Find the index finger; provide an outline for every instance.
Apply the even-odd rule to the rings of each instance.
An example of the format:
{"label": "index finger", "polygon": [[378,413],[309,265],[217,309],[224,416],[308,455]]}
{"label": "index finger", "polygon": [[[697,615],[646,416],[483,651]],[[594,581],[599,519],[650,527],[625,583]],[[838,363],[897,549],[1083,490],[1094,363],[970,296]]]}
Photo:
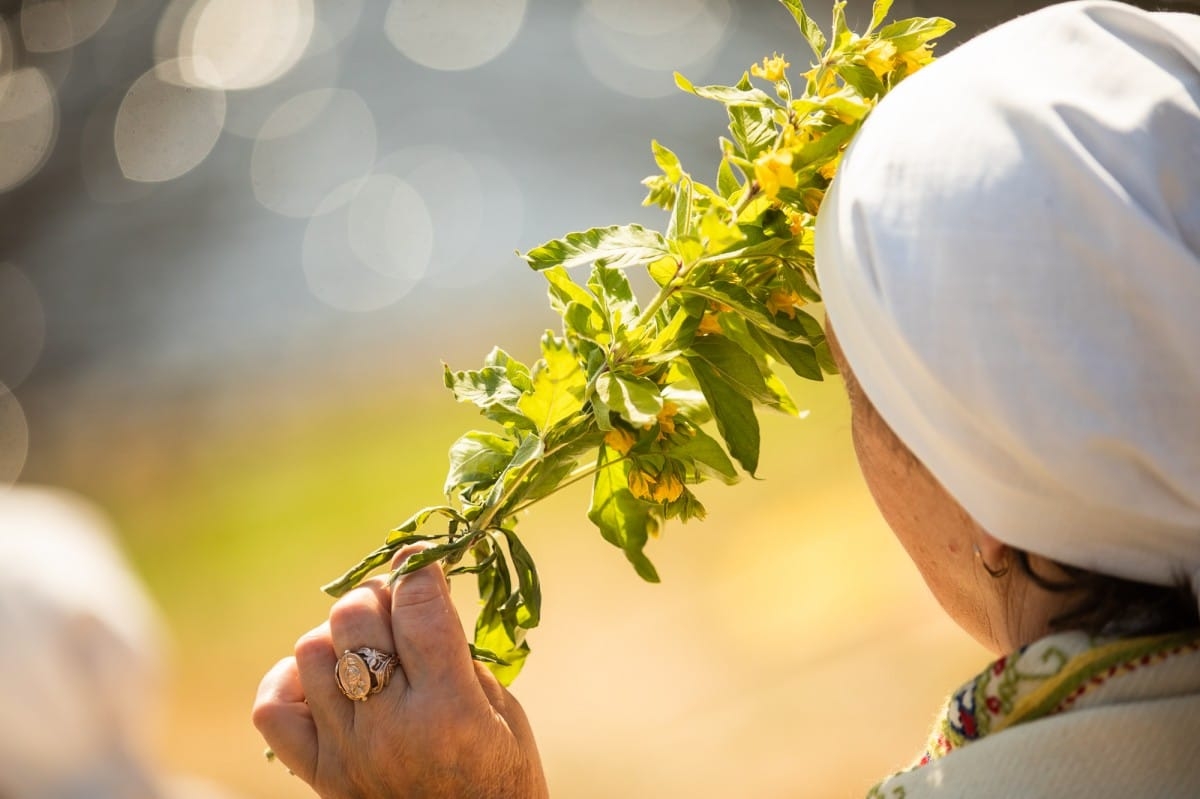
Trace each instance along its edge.
{"label": "index finger", "polygon": [[[393,587],[391,601],[391,622],[398,655],[412,689],[423,692],[439,692],[483,699],[482,690],[475,675],[473,663],[459,616],[451,600],[447,581],[439,565],[435,563],[400,577]],[[397,566],[421,548],[407,547],[397,555],[393,565]]]}

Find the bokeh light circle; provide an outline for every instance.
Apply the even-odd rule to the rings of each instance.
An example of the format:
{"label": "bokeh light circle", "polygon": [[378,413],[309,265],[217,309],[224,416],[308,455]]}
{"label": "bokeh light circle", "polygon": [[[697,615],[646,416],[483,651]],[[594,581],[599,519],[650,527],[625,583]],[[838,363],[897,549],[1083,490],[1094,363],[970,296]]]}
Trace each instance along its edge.
{"label": "bokeh light circle", "polygon": [[620,0],[616,8],[598,0],[590,0],[576,18],[573,32],[576,45],[588,70],[601,83],[625,95],[642,98],[666,97],[676,91],[672,75],[676,69],[699,71],[712,61],[731,24],[733,13],[729,0],[675,0],[662,4],[636,3],[631,0]]}
{"label": "bokeh light circle", "polygon": [[[201,0],[195,2],[179,24],[178,39],[174,45],[175,56],[186,64],[202,66],[197,72],[183,73],[183,79],[193,85],[226,90],[249,89],[272,82],[294,66],[308,45],[314,28],[313,0]],[[159,42],[165,49],[169,41]]]}
{"label": "bokeh light circle", "polygon": [[112,14],[117,4],[117,0],[42,0],[33,3],[26,0],[22,7],[19,19],[23,41],[27,50],[31,52],[58,52],[77,46],[98,32]]}
{"label": "bokeh light circle", "polygon": [[86,191],[93,200],[107,204],[118,204],[138,200],[152,193],[156,184],[131,180],[126,178],[117,159],[115,140],[115,128],[117,114],[123,94],[98,102],[83,124],[81,132],[80,155],[80,168]]}
{"label": "bokeh light circle", "polygon": [[132,181],[159,182],[177,178],[198,166],[211,152],[221,134],[226,110],[226,97],[222,91],[182,85],[178,76],[203,72],[207,69],[187,60],[164,62],[147,71],[132,84],[122,101],[115,120],[114,143],[117,160],[124,175]]}
{"label": "bokeh light circle", "polygon": [[0,262],[0,384],[12,389],[17,388],[31,372],[40,357],[45,342],[45,319],[43,307],[37,289],[25,274],[14,265]]}
{"label": "bokeh light circle", "polygon": [[116,0],[115,7],[101,29],[97,32],[99,36],[120,38],[125,41],[128,34],[143,26],[152,27],[151,19],[159,17],[163,11],[164,0]]}
{"label": "bokeh light circle", "polygon": [[72,48],[58,51],[39,53],[28,53],[21,59],[24,66],[37,68],[44,73],[54,88],[58,90],[64,86],[73,69],[76,49]]}
{"label": "bokeh light circle", "polygon": [[17,481],[25,465],[29,446],[29,433],[27,420],[19,401],[6,385],[0,384],[0,490],[7,488]]}
{"label": "bokeh light circle", "polygon": [[425,201],[414,187],[393,175],[375,174],[365,179],[348,205],[348,233],[351,248],[361,262],[382,275],[415,283],[424,275],[432,255],[434,234],[433,224]]}
{"label": "bokeh light circle", "polygon": [[228,107],[225,122],[225,131],[242,138],[253,139],[258,137],[265,121],[275,109],[289,99],[309,90],[333,87],[337,82],[341,64],[338,50],[331,32],[319,21],[315,26],[307,48],[295,66],[277,79],[265,85],[246,91],[233,92],[228,95]]}
{"label": "bokeh light circle", "polygon": [[35,68],[23,68],[0,76],[0,154],[0,192],[11,190],[31,178],[43,166],[53,147],[57,136],[58,122],[58,109],[55,92],[45,73]]}
{"label": "bokeh light circle", "polygon": [[705,12],[705,0],[657,0],[650,2],[643,0],[587,0],[586,9],[596,20],[614,31],[645,36],[655,36],[675,32],[693,22],[697,17]]}
{"label": "bokeh light circle", "polygon": [[491,61],[510,46],[520,31],[526,11],[526,0],[393,0],[386,14],[384,27],[387,37],[400,52],[417,63],[432,69],[451,71],[471,69]]}
{"label": "bokeh light circle", "polygon": [[250,172],[255,196],[262,205],[284,216],[302,218],[331,210],[328,199],[339,186],[368,175],[375,161],[377,138],[374,116],[364,100],[355,92],[343,89],[318,89],[301,94],[280,105],[265,121],[254,144]]}
{"label": "bokeh light circle", "polygon": [[433,222],[434,246],[425,280],[434,285],[451,288],[474,286],[505,265],[512,263],[512,254],[520,243],[524,211],[523,195],[518,182],[500,161],[483,153],[460,151],[437,145],[401,149],[380,162],[380,170],[396,175],[416,188],[424,199]]}
{"label": "bokeh light circle", "polygon": [[179,50],[180,43],[183,39],[185,27],[189,25],[197,6],[197,0],[169,0],[159,16],[153,40],[153,49],[155,61],[160,63],[177,59],[180,55]]}
{"label": "bokeh light circle", "polygon": [[26,2],[22,4],[19,19],[22,40],[26,49],[31,52],[55,52],[70,48],[72,44],[71,20],[65,3],[60,0],[45,0],[41,2]]}
{"label": "bokeh light circle", "polygon": [[354,312],[374,311],[395,303],[411,291],[423,275],[432,249],[433,226],[422,198],[412,186],[392,175],[378,173],[341,185],[329,194],[307,224],[303,241],[302,264],[310,292],[324,303],[339,310]]}
{"label": "bokeh light circle", "polygon": [[316,23],[318,27],[323,28],[328,35],[324,41],[310,44],[308,52],[312,54],[322,53],[324,49],[338,45],[351,35],[358,25],[362,14],[364,0],[339,0],[335,3],[323,2],[316,5]]}
{"label": "bokeh light circle", "polygon": [[11,71],[14,62],[13,51],[13,43],[9,29],[3,17],[0,17],[0,84],[2,84],[5,76]]}

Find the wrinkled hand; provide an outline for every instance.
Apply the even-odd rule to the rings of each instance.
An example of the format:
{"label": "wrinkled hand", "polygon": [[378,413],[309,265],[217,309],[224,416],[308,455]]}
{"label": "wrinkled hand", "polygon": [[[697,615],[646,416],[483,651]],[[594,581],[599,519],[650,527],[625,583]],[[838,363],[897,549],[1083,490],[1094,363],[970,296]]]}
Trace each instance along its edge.
{"label": "wrinkled hand", "polygon": [[[281,660],[263,678],[253,709],[253,721],[279,760],[325,799],[413,799],[417,797],[452,797],[470,799],[546,797],[548,792],[531,730],[522,708],[482,665],[473,662],[441,568],[434,564],[404,577],[391,589],[381,577],[365,583],[335,602],[328,621],[298,639],[294,656]],[[339,654],[365,646],[398,654],[400,663],[387,687],[361,703],[343,696],[334,677]]]}

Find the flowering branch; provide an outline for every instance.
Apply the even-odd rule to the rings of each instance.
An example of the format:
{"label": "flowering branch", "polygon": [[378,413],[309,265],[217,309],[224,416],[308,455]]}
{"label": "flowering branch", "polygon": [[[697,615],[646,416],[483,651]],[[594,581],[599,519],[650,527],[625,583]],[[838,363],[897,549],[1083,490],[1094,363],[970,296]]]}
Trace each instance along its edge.
{"label": "flowering branch", "polygon": [[[516,676],[529,650],[524,634],[540,622],[541,590],[533,560],[514,531],[518,512],[587,476],[594,480],[588,517],[646,581],[660,579],[643,549],[665,520],[703,518],[706,510],[691,489],[710,477],[730,484],[758,469],[760,437],[756,406],[795,415],[798,411],[779,375],[784,368],[813,381],[835,371],[822,327],[804,308],[820,300],[812,258],[815,215],[851,138],[883,94],[932,59],[930,42],[953,27],[948,20],[914,18],[883,25],[891,0],[875,0],[870,28],[860,36],[847,28],[843,2],[835,3],[830,38],[808,17],[800,0],[783,0],[818,61],[802,74],[803,91],[795,97],[784,56],[776,54],[751,67],[735,86],[696,86],[677,73],[680,89],[724,104],[730,120],[713,188],[696,180],[666,146],[651,143],[659,173],[646,179],[647,203],[669,212],[663,233],[634,225],[603,227],[570,234],[529,251],[522,258],[547,278],[551,306],[562,316],[562,334],[547,331],[541,340],[541,358],[530,368],[495,348],[478,371],[445,371],[444,380],[459,401],[474,403],[496,428],[466,433],[452,445],[444,490],[450,503],[423,509],[391,533],[384,544],[324,590],[340,596],[413,541],[431,544],[396,570],[397,575],[440,561],[448,574],[475,574],[482,602],[473,651],[507,683]],[[660,288],[648,305],[641,307],[624,273],[642,267]],[[587,280],[576,283],[570,270],[589,268]],[[773,95],[755,85],[751,78],[767,83]],[[436,518],[438,531],[423,532]]]}

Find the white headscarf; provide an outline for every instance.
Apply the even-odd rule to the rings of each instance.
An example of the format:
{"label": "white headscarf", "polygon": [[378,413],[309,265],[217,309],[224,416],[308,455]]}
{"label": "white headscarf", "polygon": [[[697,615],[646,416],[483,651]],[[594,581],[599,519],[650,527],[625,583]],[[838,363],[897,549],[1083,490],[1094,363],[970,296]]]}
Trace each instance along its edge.
{"label": "white headscarf", "polygon": [[819,216],[816,237],[817,269],[829,317],[863,390],[899,437],[985,530],[1011,545],[1086,569],[1154,584],[1200,583],[1200,16],[1146,12],[1118,3],[1087,0],[1054,6],[1011,21],[972,40],[906,81],[882,101],[848,150]]}
{"label": "white headscarf", "polygon": [[90,505],[64,492],[23,487],[0,491],[0,795],[9,799],[156,799],[163,794],[147,748],[161,693],[162,628],[156,611],[113,544],[107,523]]}

